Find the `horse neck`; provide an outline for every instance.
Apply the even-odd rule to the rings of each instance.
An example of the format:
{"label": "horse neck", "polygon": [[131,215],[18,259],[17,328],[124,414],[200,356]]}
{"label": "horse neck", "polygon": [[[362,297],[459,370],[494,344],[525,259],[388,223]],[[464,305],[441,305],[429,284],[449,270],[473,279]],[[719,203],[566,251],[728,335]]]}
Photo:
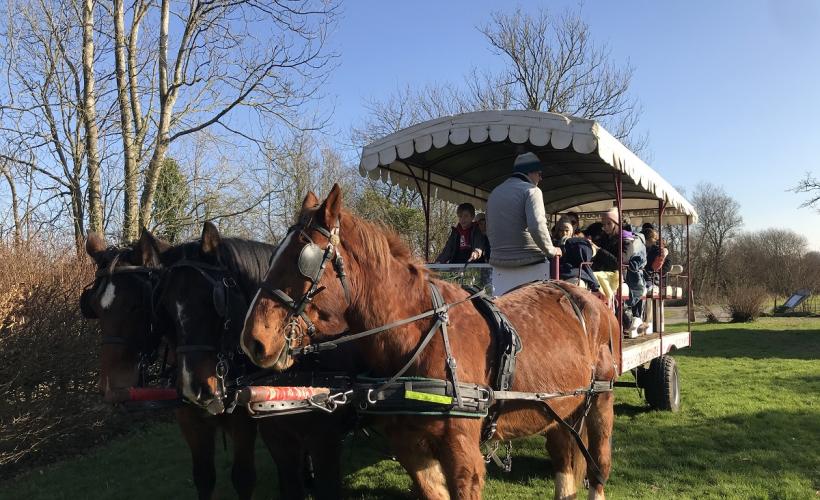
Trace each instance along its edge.
{"label": "horse neck", "polygon": [[[351,331],[356,332],[375,328],[431,310],[432,305],[426,272],[410,262],[395,258],[392,254],[382,255],[382,262],[363,252],[359,254],[352,252],[349,259],[352,264],[348,273],[353,289],[353,300],[347,311],[347,321]],[[406,359],[406,355],[413,350],[429,327],[431,320],[423,319],[401,327],[374,335],[359,341],[365,359],[377,369],[390,370]]]}

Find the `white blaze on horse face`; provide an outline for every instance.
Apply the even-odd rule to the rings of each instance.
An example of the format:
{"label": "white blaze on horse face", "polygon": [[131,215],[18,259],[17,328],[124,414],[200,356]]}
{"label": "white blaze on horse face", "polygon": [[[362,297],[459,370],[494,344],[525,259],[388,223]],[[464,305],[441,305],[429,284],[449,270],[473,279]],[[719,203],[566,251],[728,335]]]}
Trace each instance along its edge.
{"label": "white blaze on horse face", "polygon": [[[197,398],[192,389],[193,375],[186,363],[186,358],[185,354],[180,356],[182,379],[182,388],[183,396],[190,401],[195,402]],[[177,301],[176,308],[177,316],[179,323],[184,331],[184,324],[187,318],[186,317],[183,310],[183,304]]]}
{"label": "white blaze on horse face", "polygon": [[106,288],[100,299],[101,307],[105,310],[109,308],[113,302],[115,297],[115,286],[109,279]]}
{"label": "white blaze on horse face", "polygon": [[[281,253],[290,243],[291,239],[296,232],[295,231],[291,231],[284,240],[277,248],[271,259],[271,262],[268,270],[264,277],[266,279],[276,264]],[[248,321],[259,297],[261,290],[258,290],[250,304],[247,311],[243,326],[242,337],[248,329]],[[245,342],[240,339],[240,345],[247,356],[251,359],[254,359],[247,350],[245,346]]]}

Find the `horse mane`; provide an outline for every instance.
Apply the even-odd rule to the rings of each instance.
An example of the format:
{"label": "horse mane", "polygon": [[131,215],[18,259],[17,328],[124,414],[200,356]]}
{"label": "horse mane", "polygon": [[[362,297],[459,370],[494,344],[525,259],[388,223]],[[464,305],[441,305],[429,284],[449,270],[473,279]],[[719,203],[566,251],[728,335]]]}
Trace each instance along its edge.
{"label": "horse mane", "polygon": [[269,244],[246,239],[229,237],[220,239],[219,254],[219,263],[209,256],[202,255],[200,241],[196,240],[180,244],[171,248],[162,255],[163,264],[169,265],[182,260],[192,260],[214,265],[223,265],[237,278],[239,286],[246,295],[253,293],[262,281],[268,269],[270,259],[277,246]]}
{"label": "horse mane", "polygon": [[269,268],[271,258],[277,246],[261,242],[238,238],[223,238],[220,244],[220,260],[239,280],[238,284],[246,295],[252,295],[263,280]]}
{"label": "horse mane", "polygon": [[374,267],[380,277],[388,277],[392,266],[397,262],[409,270],[413,283],[408,283],[409,289],[424,289],[419,286],[429,279],[429,272],[424,265],[421,259],[413,254],[409,247],[396,231],[380,222],[372,222],[359,217],[347,210],[343,210],[341,219],[343,227],[341,234],[343,245],[345,240],[354,240],[355,244],[345,246],[346,250],[359,262],[367,262]]}

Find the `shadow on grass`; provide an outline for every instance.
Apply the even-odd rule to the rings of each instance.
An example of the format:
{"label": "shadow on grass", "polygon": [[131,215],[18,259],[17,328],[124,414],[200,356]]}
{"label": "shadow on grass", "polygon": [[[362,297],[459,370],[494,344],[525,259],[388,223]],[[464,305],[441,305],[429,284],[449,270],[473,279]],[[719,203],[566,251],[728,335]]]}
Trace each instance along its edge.
{"label": "shadow on grass", "polygon": [[675,357],[725,358],[782,359],[815,360],[820,352],[820,332],[809,330],[756,330],[744,329],[740,325],[736,328],[707,332],[693,332],[692,348],[683,349],[674,353]]}
{"label": "shadow on grass", "polygon": [[684,480],[695,475],[711,484],[720,484],[722,476],[733,476],[751,484],[774,474],[814,478],[812,482],[819,482],[817,438],[820,433],[820,420],[815,412],[762,411],[757,413],[732,415],[721,418],[710,418],[682,425],[643,426],[640,439],[630,438],[618,444],[626,447],[630,471],[644,475],[651,481],[651,477],[678,476],[672,480]]}
{"label": "shadow on grass", "polygon": [[408,500],[418,498],[410,492],[404,491],[398,488],[386,488],[358,487],[356,488],[348,488],[344,490],[345,498],[352,499],[364,499],[368,500],[373,499],[387,499]]}
{"label": "shadow on grass", "polygon": [[647,405],[636,405],[628,403],[616,403],[614,407],[614,411],[617,416],[622,416],[633,417],[654,411],[652,408]]}
{"label": "shadow on grass", "polygon": [[510,472],[506,472],[493,463],[487,464],[487,477],[501,481],[515,483],[526,483],[533,479],[538,479],[551,478],[554,474],[549,456],[545,448],[541,448],[542,456],[530,456],[526,455],[518,456],[513,448],[512,468]]}

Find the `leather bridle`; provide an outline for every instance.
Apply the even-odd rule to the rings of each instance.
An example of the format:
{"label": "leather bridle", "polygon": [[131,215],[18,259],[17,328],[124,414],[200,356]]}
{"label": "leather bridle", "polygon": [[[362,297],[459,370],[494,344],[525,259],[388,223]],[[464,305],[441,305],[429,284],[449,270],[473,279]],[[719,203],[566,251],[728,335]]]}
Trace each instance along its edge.
{"label": "leather bridle", "polygon": [[227,386],[226,379],[231,369],[236,354],[240,352],[239,343],[233,341],[229,334],[232,326],[231,312],[238,307],[246,309],[247,301],[243,304],[232,304],[231,295],[241,295],[237,282],[226,267],[189,260],[182,260],[175,263],[168,268],[168,274],[176,269],[186,268],[195,270],[212,286],[211,294],[214,310],[222,321],[222,328],[220,335],[219,345],[203,343],[182,343],[181,339],[176,348],[176,354],[185,354],[197,352],[215,352],[217,357],[216,374],[219,385],[218,390],[220,397],[225,395]]}
{"label": "leather bridle", "polygon": [[155,294],[161,278],[161,269],[152,267],[128,265],[117,265],[122,254],[118,254],[107,267],[96,271],[94,281],[87,285],[81,295],[80,302],[82,312],[85,317],[91,319],[98,317],[91,307],[91,301],[98,298],[105,289],[108,282],[118,275],[127,275],[137,279],[140,284],[142,302],[148,306],[150,314],[148,325],[138,341],[118,335],[104,335],[101,339],[101,345],[121,345],[132,348],[137,351],[139,356],[138,367],[139,378],[138,385],[143,385],[147,380],[147,372],[148,368],[158,356],[158,350],[160,343],[160,336],[156,334],[158,319],[155,312]]}
{"label": "leather bridle", "polygon": [[[298,299],[291,298],[286,292],[263,281],[259,288],[270,294],[290,311],[286,319],[285,339],[290,353],[294,344],[300,345],[305,332],[310,338],[317,332],[316,327],[305,311],[314,298],[326,288],[320,284],[328,262],[332,262],[333,267],[342,286],[347,304],[351,304],[351,295],[349,283],[345,273],[343,256],[338,251],[340,240],[339,232],[340,228],[338,220],[335,227],[329,229],[312,221],[312,218],[308,223],[292,226],[288,232],[288,236],[296,232],[307,240],[308,244],[304,246],[300,252],[297,265],[300,274],[310,282],[310,288]],[[328,242],[323,249],[311,239],[307,231],[315,230],[327,238]],[[300,317],[306,327],[304,331],[298,321]]]}

